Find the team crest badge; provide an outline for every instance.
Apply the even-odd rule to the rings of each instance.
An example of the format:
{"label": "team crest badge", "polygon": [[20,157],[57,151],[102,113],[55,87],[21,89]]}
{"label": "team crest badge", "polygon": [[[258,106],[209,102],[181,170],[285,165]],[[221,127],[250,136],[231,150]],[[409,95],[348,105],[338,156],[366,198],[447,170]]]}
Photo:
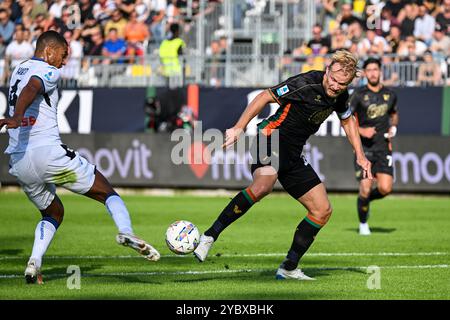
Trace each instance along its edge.
{"label": "team crest badge", "polygon": [[383,97],[385,101],[388,101],[390,96],[389,94],[384,94]]}

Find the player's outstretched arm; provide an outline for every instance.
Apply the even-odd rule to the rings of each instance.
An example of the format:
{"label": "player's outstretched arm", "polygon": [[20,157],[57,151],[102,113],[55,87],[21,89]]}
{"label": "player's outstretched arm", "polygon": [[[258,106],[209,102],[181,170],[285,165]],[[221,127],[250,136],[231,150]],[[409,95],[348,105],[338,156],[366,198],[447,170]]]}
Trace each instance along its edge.
{"label": "player's outstretched arm", "polygon": [[372,179],[371,167],[371,163],[367,159],[364,154],[359,133],[358,131],[358,127],[353,115],[343,120],[341,120],[341,124],[347,136],[347,137],[353,148],[355,150],[356,160],[358,164],[363,170],[363,178]]}
{"label": "player's outstretched arm", "polygon": [[31,77],[27,85],[23,89],[18,98],[15,106],[14,115],[10,118],[0,120],[0,130],[5,124],[8,129],[12,129],[20,127],[24,114],[26,110],[31,104],[37,96],[43,89],[41,80],[35,77]]}
{"label": "player's outstretched arm", "polygon": [[237,123],[231,128],[226,130],[225,141],[222,147],[226,148],[236,142],[247,126],[250,121],[261,112],[266,105],[275,101],[271,94],[270,94],[268,90],[264,90],[264,91],[257,95],[250,103],[246,108],[240,117]]}

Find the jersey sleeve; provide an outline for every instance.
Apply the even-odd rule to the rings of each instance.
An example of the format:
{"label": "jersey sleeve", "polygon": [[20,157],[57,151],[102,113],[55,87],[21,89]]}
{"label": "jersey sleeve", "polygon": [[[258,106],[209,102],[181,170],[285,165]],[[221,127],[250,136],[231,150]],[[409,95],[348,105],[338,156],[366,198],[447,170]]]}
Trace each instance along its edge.
{"label": "jersey sleeve", "polygon": [[359,112],[359,93],[356,89],[352,94],[348,100],[347,104],[351,110],[353,112],[351,113]]}
{"label": "jersey sleeve", "polygon": [[353,113],[351,108],[349,104],[348,105],[349,95],[347,90],[346,92],[342,93],[337,99],[335,107],[335,110],[339,118],[342,120],[348,119],[352,114]]}
{"label": "jersey sleeve", "polygon": [[60,71],[53,67],[49,66],[47,67],[46,67],[36,71],[32,76],[32,77],[36,77],[40,79],[42,83],[43,87],[43,92],[48,93],[54,90],[57,86],[58,82],[60,78]]}
{"label": "jersey sleeve", "polygon": [[301,101],[300,93],[298,89],[305,85],[304,81],[302,81],[301,74],[300,75],[294,76],[279,84],[268,89],[272,96],[278,104],[283,105],[293,102],[297,102]]}
{"label": "jersey sleeve", "polygon": [[397,96],[393,91],[392,94],[392,102],[389,109],[389,114],[397,113],[398,112],[397,101]]}

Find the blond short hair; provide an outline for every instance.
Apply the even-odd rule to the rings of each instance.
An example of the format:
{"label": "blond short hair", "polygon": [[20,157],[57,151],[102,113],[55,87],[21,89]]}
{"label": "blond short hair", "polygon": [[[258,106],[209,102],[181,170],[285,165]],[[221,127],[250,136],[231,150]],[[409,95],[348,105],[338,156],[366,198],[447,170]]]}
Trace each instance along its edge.
{"label": "blond short hair", "polygon": [[358,76],[359,72],[358,66],[358,60],[350,51],[346,50],[338,50],[332,55],[331,60],[331,62],[329,66],[330,69],[334,63],[339,63],[342,69],[338,69],[343,71],[345,75],[351,76],[352,79],[357,76]]}

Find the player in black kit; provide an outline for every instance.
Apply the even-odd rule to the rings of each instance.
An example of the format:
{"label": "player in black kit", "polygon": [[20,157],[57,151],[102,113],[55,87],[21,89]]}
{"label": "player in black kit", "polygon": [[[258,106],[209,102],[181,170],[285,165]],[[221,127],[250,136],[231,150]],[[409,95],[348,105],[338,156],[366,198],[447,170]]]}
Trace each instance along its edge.
{"label": "player in black kit", "polygon": [[[393,178],[393,169],[391,139],[396,135],[398,122],[397,98],[395,93],[391,90],[383,86],[380,81],[381,71],[381,63],[378,59],[370,58],[364,62],[364,70],[368,83],[366,86],[357,89],[352,95],[349,100],[349,105],[353,111],[356,118],[359,123],[359,131],[365,154],[372,164],[372,173],[376,179],[373,180],[361,179],[362,170],[355,161],[356,176],[360,181],[359,196],[357,200],[357,208],[360,222],[359,231],[360,235],[370,235],[370,230],[367,222],[369,214],[369,205],[372,200],[380,199],[388,195],[392,190]],[[377,186],[372,188],[375,181]]]}
{"label": "player in black kit", "polygon": [[325,71],[313,71],[292,77],[280,84],[262,92],[249,104],[234,127],[226,131],[225,148],[235,143],[252,118],[259,114],[268,103],[277,102],[280,106],[275,114],[258,125],[260,135],[271,137],[278,135],[279,139],[267,139],[267,146],[258,145],[258,149],[263,149],[262,156],[252,165],[253,181],[249,187],[237,194],[225,208],[214,223],[200,238],[200,243],[194,252],[199,261],[204,261],[213,243],[224,229],[250,209],[253,204],[269,194],[278,179],[285,190],[308,210],[308,214],[297,227],[291,247],[285,259],[278,269],[276,275],[276,279],[312,280],[297,267],[300,259],[309,248],[319,231],[329,219],[332,211],[325,187],[311,166],[301,155],[303,146],[308,138],[318,130],[321,124],[333,111],[337,112],[347,136],[357,155],[357,162],[363,169],[363,175],[371,179],[371,164],[364,155],[356,123],[347,104],[348,95],[347,88],[357,74],[357,60],[350,52],[342,50],[335,53],[330,64]]}

